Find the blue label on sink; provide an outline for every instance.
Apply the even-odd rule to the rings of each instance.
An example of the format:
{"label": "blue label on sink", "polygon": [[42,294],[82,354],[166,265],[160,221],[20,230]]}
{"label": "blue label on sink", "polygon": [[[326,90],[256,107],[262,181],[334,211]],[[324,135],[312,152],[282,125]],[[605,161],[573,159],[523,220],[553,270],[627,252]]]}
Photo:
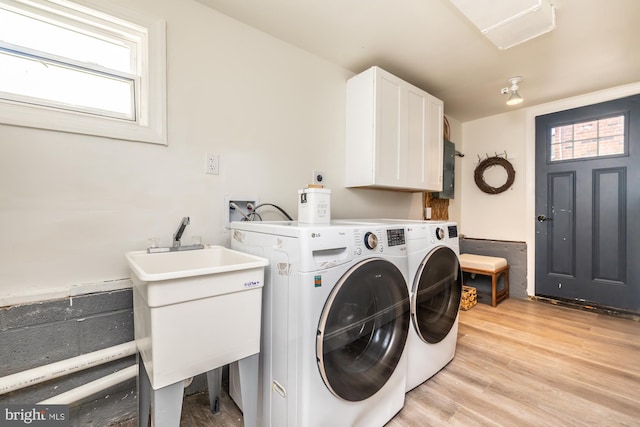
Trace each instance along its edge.
{"label": "blue label on sink", "polygon": [[259,281],[248,281],[250,282],[245,282],[244,285],[245,288],[259,287],[261,284],[261,282]]}

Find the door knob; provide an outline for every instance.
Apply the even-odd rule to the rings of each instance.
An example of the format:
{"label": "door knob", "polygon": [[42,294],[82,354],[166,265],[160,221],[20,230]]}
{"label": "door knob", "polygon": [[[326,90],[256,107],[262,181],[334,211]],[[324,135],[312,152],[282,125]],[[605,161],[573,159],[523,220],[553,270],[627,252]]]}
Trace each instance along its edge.
{"label": "door knob", "polygon": [[548,218],[544,215],[538,215],[537,218],[538,222],[541,222],[548,221],[552,220],[552,218]]}

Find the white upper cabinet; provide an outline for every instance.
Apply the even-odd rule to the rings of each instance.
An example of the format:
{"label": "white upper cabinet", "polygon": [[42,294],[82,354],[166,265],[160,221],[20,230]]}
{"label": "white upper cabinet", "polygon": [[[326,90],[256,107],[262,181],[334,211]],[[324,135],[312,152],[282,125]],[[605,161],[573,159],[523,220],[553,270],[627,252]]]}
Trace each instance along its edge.
{"label": "white upper cabinet", "polygon": [[373,67],[347,81],[346,187],[372,187],[416,191],[442,191],[443,152],[443,102],[418,88],[377,67]]}

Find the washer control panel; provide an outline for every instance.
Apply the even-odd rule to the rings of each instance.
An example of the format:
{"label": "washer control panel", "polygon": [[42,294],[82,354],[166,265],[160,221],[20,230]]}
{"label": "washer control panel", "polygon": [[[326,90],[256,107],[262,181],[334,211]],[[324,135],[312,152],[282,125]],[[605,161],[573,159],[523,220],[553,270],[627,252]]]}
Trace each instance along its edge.
{"label": "washer control panel", "polygon": [[354,230],[355,243],[354,254],[359,255],[372,252],[381,253],[391,251],[394,253],[404,253],[406,250],[406,244],[405,231],[404,227],[400,228],[372,228],[368,228],[358,229]]}
{"label": "washer control panel", "polygon": [[378,245],[378,237],[372,232],[366,232],[365,235],[364,239],[364,243],[367,248],[371,250],[375,249]]}
{"label": "washer control panel", "polygon": [[387,232],[388,245],[391,246],[403,245],[406,244],[405,233],[405,228],[395,228],[393,229],[388,229]]}

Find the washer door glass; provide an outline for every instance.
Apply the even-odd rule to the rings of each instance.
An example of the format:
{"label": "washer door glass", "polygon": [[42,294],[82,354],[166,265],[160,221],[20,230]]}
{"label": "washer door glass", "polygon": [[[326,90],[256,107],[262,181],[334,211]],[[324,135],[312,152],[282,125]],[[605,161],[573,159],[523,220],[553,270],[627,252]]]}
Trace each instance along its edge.
{"label": "washer door glass", "polygon": [[423,341],[434,344],[443,340],[453,327],[459,309],[462,286],[462,276],[458,258],[454,251],[447,247],[439,247],[428,254],[422,262],[418,270],[413,286],[411,305],[411,315],[414,326],[418,334]]}
{"label": "washer door glass", "polygon": [[373,258],[362,262],[351,268],[340,280],[331,292],[321,315],[317,333],[316,352],[319,370],[326,385],[335,396],[348,401],[361,401],[367,399],[383,387],[393,373],[401,357],[407,338],[410,319],[410,306],[407,284],[400,270],[389,261]]}

